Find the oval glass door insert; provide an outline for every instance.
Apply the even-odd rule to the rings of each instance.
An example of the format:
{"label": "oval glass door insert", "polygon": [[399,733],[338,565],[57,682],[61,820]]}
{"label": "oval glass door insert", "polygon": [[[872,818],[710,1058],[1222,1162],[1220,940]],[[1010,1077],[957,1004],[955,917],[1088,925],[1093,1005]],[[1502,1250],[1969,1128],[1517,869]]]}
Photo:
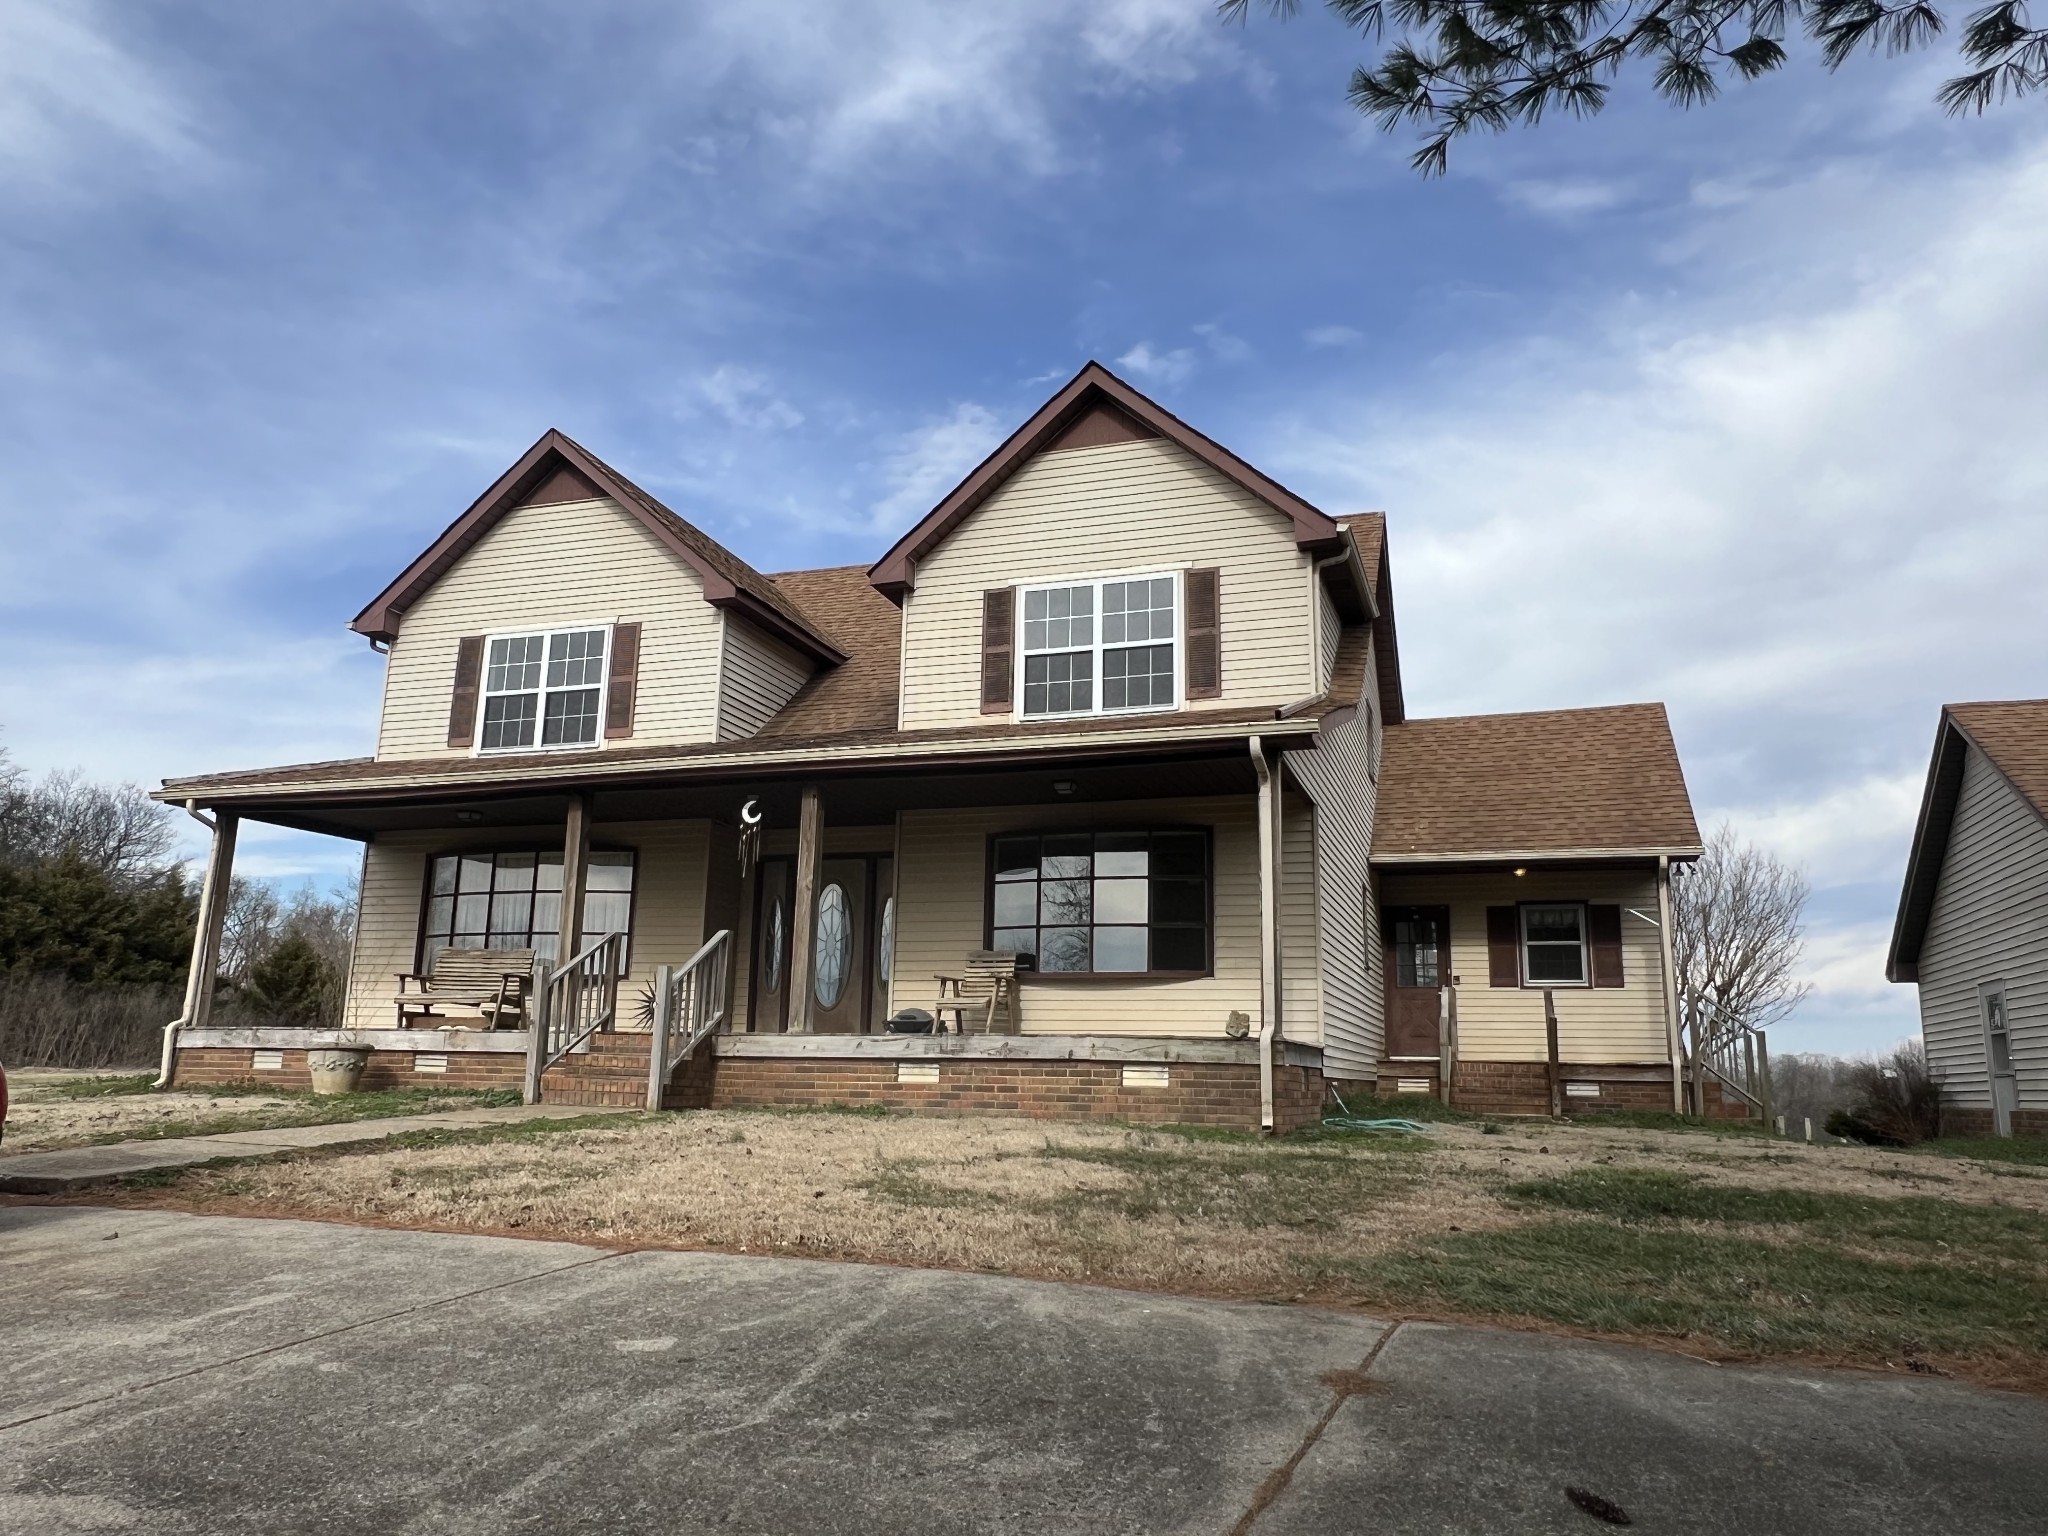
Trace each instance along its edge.
{"label": "oval glass door insert", "polygon": [[838,883],[826,885],[819,898],[815,950],[815,994],[818,1005],[829,1010],[837,1005],[843,993],[848,974],[852,948],[850,914],[846,894]]}

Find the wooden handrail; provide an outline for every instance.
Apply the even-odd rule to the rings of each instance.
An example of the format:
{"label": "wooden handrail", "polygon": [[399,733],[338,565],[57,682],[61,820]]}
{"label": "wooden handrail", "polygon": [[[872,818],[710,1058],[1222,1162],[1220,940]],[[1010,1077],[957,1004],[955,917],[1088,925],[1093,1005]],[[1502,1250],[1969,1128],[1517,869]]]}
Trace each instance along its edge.
{"label": "wooden handrail", "polygon": [[533,1029],[529,1045],[526,1102],[538,1103],[543,1074],[597,1031],[614,1027],[617,1015],[617,996],[627,934],[614,931],[591,943],[564,965],[546,974],[537,992]]}
{"label": "wooden handrail", "polygon": [[720,930],[680,967],[660,967],[656,974],[653,1031],[649,1052],[648,1109],[659,1110],[673,1071],[725,1022],[732,943],[731,930]]}

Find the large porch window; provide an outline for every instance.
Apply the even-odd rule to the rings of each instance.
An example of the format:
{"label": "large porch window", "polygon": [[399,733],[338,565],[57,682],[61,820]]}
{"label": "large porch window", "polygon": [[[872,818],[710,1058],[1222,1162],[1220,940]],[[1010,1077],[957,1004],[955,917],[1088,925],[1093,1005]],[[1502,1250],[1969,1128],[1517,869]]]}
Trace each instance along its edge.
{"label": "large porch window", "polygon": [[988,930],[991,948],[1029,954],[1040,973],[1098,973],[1183,976],[1206,974],[1210,968],[1210,838],[1206,830],[1183,830],[1007,834],[992,839]]}
{"label": "large porch window", "polygon": [[[533,949],[538,958],[556,965],[561,911],[561,853],[559,849],[480,852],[442,855],[431,859],[418,969],[424,972],[441,948]],[[594,850],[589,854],[580,949],[611,932],[629,932],[636,856],[628,850]]]}

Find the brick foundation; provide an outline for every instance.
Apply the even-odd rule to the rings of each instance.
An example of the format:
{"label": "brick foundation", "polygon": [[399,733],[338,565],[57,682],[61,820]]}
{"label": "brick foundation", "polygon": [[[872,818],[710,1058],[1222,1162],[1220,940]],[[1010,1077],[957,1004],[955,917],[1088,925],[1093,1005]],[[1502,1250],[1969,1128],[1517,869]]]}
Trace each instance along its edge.
{"label": "brick foundation", "polygon": [[[1945,1137],[1991,1137],[1995,1134],[1992,1112],[1989,1108],[1972,1108],[1943,1104],[1940,1117],[1940,1134]],[[2012,1114],[2012,1129],[2015,1136],[2048,1136],[2048,1111],[2019,1109]]]}
{"label": "brick foundation", "polygon": [[[1540,1062],[1493,1062],[1460,1060],[1456,1063],[1452,1088],[1452,1106],[1472,1113],[1505,1115],[1549,1115],[1551,1106],[1547,1064]],[[1564,1096],[1564,1114],[1574,1116],[1621,1110],[1671,1111],[1672,1097],[1670,1069],[1618,1064],[1562,1063],[1558,1072],[1561,1083],[1596,1083],[1600,1090],[1598,1097]],[[1433,1092],[1437,1074],[1433,1064],[1386,1063],[1381,1067],[1381,1093],[1389,1093],[1398,1077],[1429,1077]],[[1709,1083],[1708,1115],[1744,1114],[1740,1105],[1722,1105],[1716,1084]]]}
{"label": "brick foundation", "polygon": [[[367,1090],[436,1088],[475,1089],[523,1089],[525,1074],[525,1054],[513,1052],[448,1052],[445,1073],[421,1073],[414,1070],[415,1052],[372,1051],[360,1086]],[[253,1062],[256,1052],[245,1048],[195,1047],[177,1050],[171,1087],[191,1090],[230,1085],[309,1090],[311,1083],[305,1050],[284,1049],[282,1070],[256,1071]],[[645,1097],[643,1057],[641,1100]]]}
{"label": "brick foundation", "polygon": [[[897,1062],[821,1057],[725,1057],[709,1071],[695,1060],[683,1070],[667,1102],[673,1107],[707,1103],[711,1108],[879,1105],[919,1113],[1013,1115],[1032,1119],[1113,1120],[1144,1124],[1182,1124],[1256,1130],[1260,1119],[1258,1067],[1209,1063],[1171,1063],[1166,1088],[1126,1087],[1121,1063],[1105,1061],[1004,1059],[922,1059],[917,1065],[938,1065],[937,1083],[899,1082]],[[1282,1065],[1274,1069],[1275,1130],[1285,1133],[1317,1122],[1323,1113],[1324,1080],[1313,1068]]]}

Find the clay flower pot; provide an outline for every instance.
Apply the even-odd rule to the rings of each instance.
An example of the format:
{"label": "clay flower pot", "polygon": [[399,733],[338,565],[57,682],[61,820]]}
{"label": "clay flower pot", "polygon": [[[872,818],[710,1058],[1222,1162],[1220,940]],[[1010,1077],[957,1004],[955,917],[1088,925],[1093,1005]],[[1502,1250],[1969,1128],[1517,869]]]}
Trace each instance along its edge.
{"label": "clay flower pot", "polygon": [[314,1095],[348,1094],[356,1091],[366,1068],[371,1050],[365,1046],[343,1045],[311,1049],[306,1054]]}

